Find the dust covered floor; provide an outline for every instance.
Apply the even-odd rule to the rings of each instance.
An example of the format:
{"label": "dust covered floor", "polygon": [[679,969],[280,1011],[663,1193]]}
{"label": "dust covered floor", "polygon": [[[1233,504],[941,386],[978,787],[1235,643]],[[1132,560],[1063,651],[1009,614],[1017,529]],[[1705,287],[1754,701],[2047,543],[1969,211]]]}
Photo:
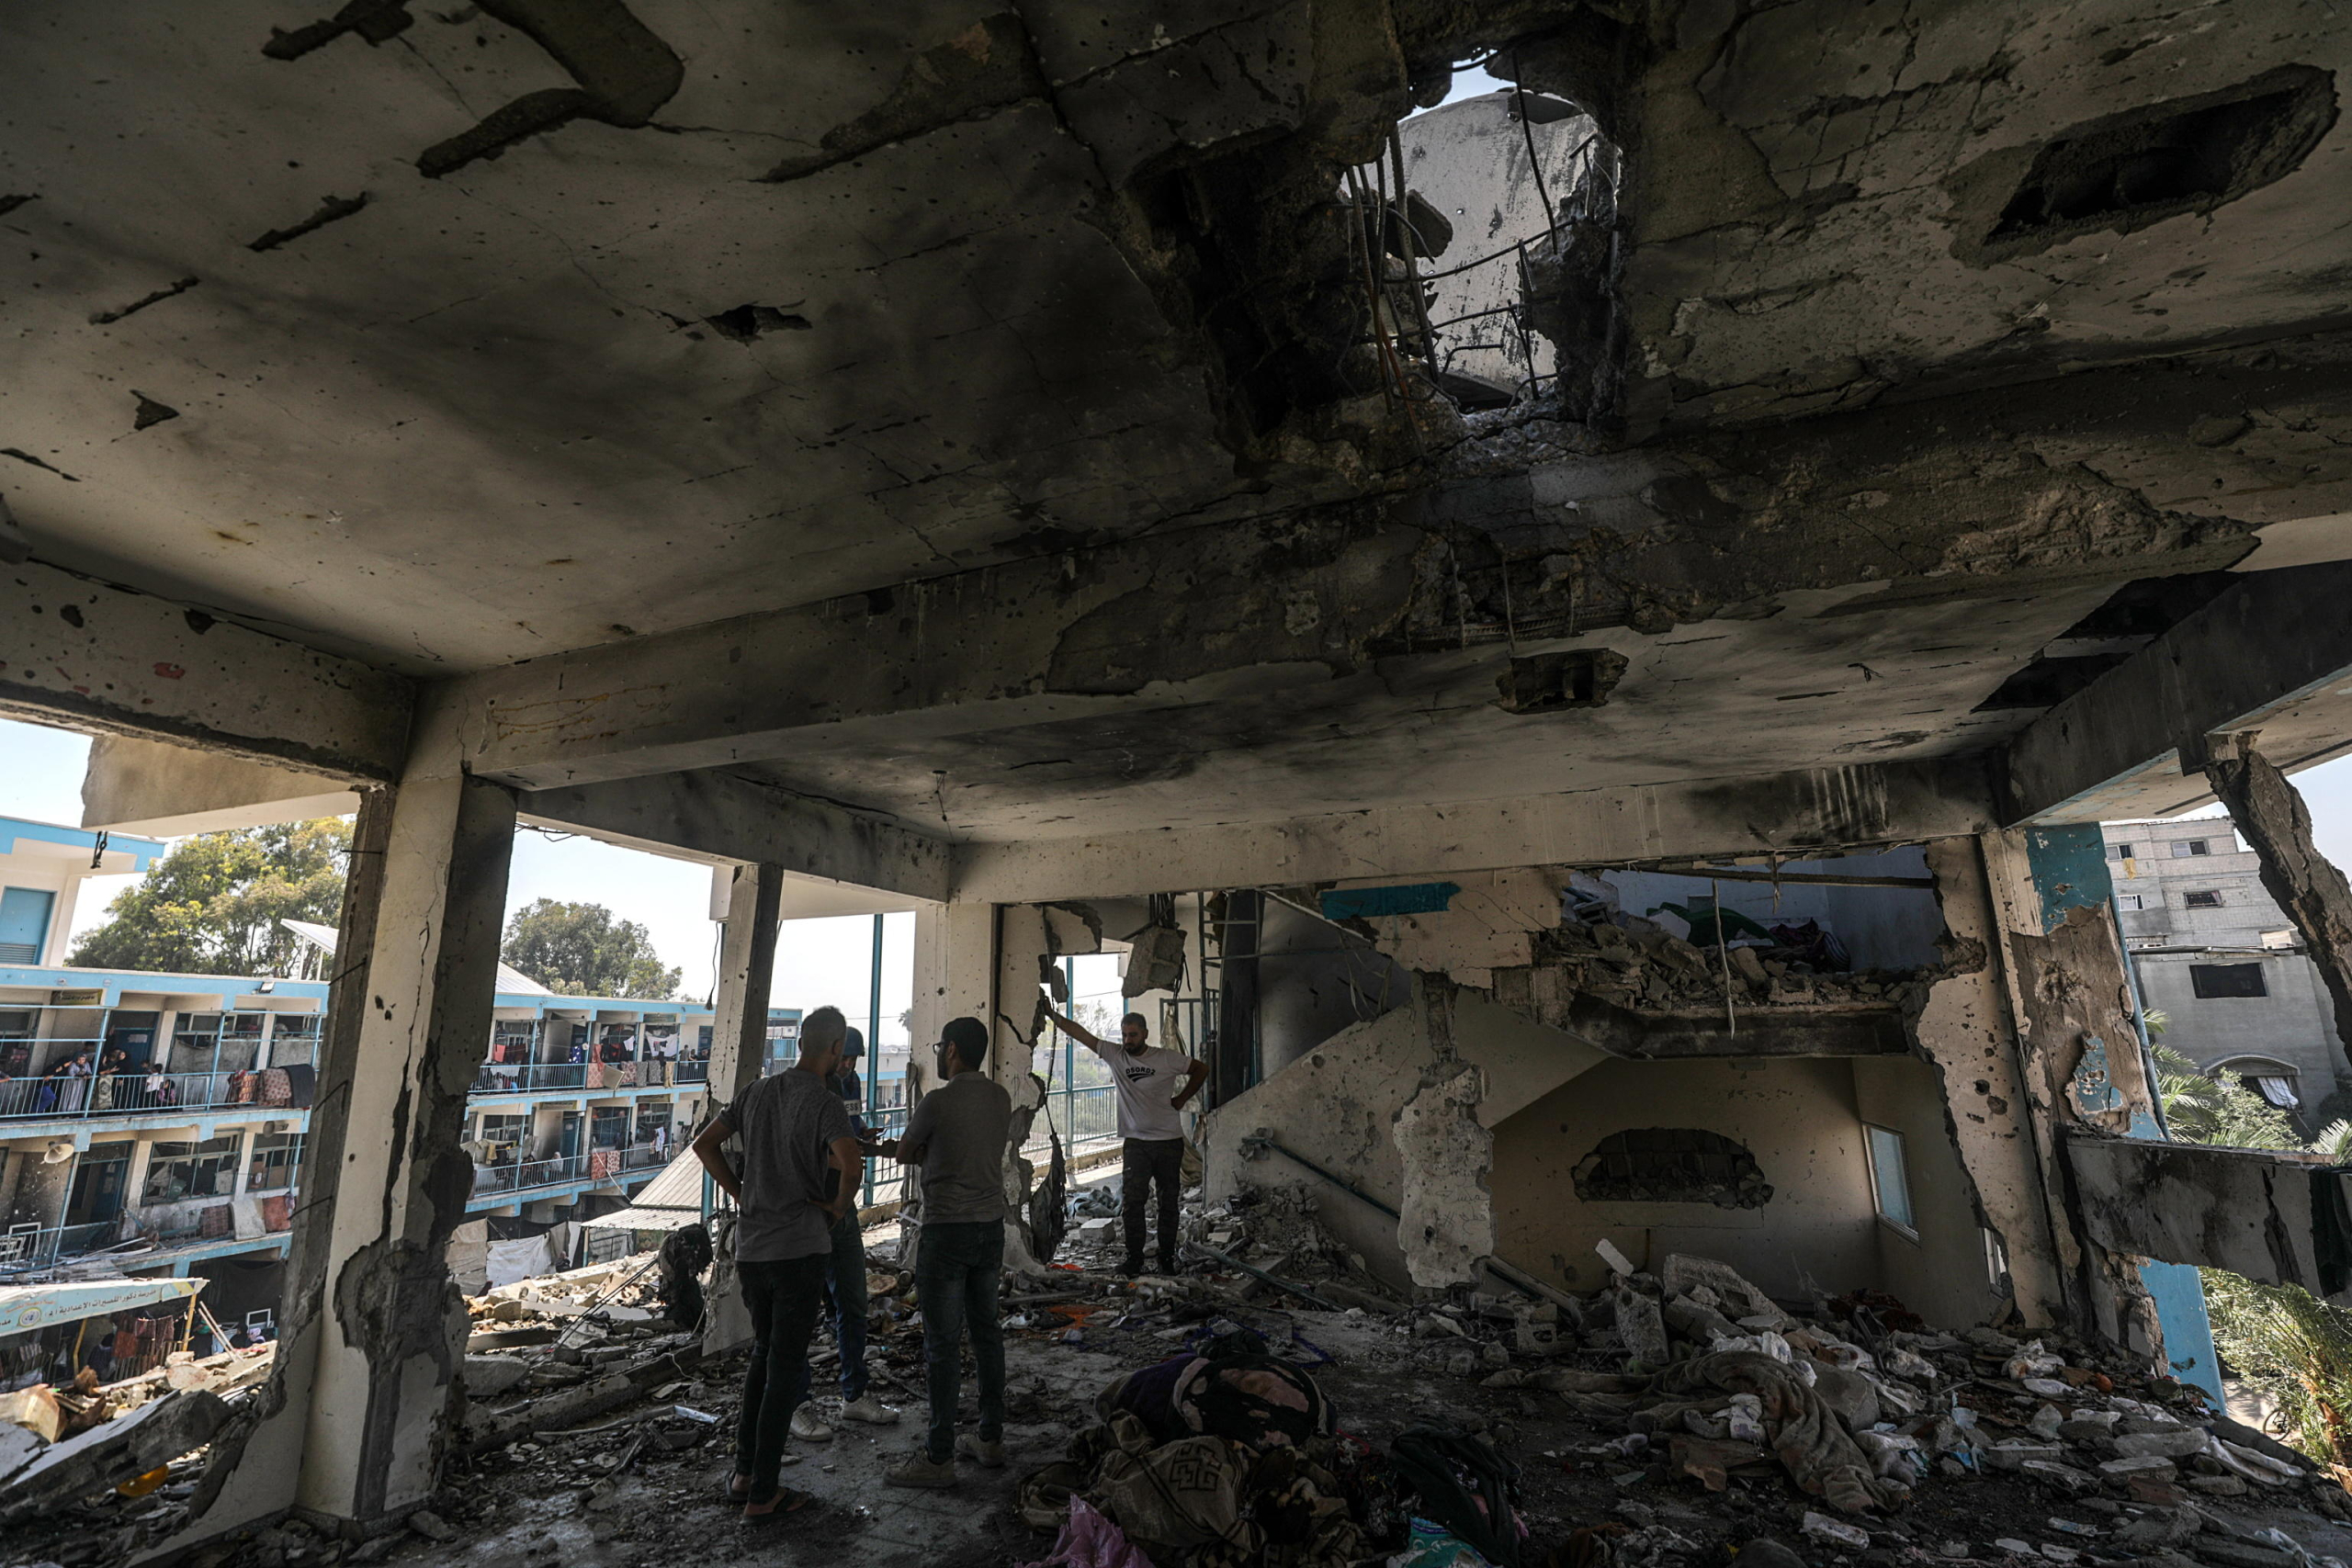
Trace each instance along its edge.
{"label": "dust covered floor", "polygon": [[[1061,1455],[1071,1434],[1094,1421],[1095,1394],[1123,1373],[1163,1359],[1206,1330],[1243,1324],[1296,1359],[1330,1359],[1313,1372],[1334,1405],[1340,1427],[1382,1451],[1402,1429],[1425,1422],[1483,1433],[1520,1465],[1528,1527],[1524,1563],[1724,1564],[1731,1550],[1768,1536],[1809,1562],[1855,1564],[2149,1561],[2223,1568],[2304,1568],[2306,1559],[2253,1539],[2264,1529],[2281,1529],[2314,1558],[2352,1558],[2352,1533],[2312,1510],[2302,1491],[2197,1498],[2192,1510],[2139,1505],[2124,1489],[2074,1490],[2013,1472],[1922,1476],[1906,1506],[1845,1521],[1868,1531],[1868,1546],[1843,1547],[1808,1538],[1801,1520],[1824,1507],[1771,1467],[1727,1476],[1720,1492],[1668,1470],[1664,1444],[1630,1443],[1626,1418],[1581,1411],[1573,1398],[1532,1383],[1490,1387],[1492,1356],[1464,1377],[1456,1337],[1419,1327],[1425,1314],[1289,1310],[1209,1280],[1123,1282],[1094,1273],[1069,1276],[1067,1311],[1015,1304],[1008,1341],[1008,1465],[991,1472],[964,1461],[953,1491],[889,1488],[881,1474],[918,1440],[919,1328],[883,1330],[868,1353],[878,1395],[905,1412],[893,1428],[843,1427],[831,1443],[794,1442],[786,1479],[818,1500],[786,1523],[750,1529],[718,1495],[729,1472],[741,1357],[729,1358],[571,1436],[548,1432],[452,1467],[433,1514],[388,1540],[349,1549],[283,1525],[197,1557],[203,1568],[278,1568],[334,1562],[521,1564],[521,1568],[616,1568],[696,1562],[965,1568],[1036,1562],[1049,1554],[1053,1535],[1026,1529],[1015,1513],[1019,1478]],[[1990,1421],[2005,1425],[2003,1390],[1979,1386],[1971,1394]],[[1547,1359],[1544,1366],[1600,1368],[1606,1357],[1586,1350]],[[719,1418],[714,1426],[675,1414],[677,1405]],[[964,1423],[971,1422],[974,1386],[967,1371]],[[1376,1562],[1397,1547],[1381,1539]]]}

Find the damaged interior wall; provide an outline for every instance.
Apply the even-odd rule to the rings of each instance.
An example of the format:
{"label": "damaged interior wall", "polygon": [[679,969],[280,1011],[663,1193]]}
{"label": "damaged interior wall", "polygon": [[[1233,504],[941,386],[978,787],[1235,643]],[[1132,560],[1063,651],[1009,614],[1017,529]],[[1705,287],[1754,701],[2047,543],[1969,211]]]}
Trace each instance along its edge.
{"label": "damaged interior wall", "polygon": [[[1496,1223],[1503,1254],[1544,1280],[1580,1291],[1606,1283],[1609,1269],[1593,1250],[1605,1238],[1640,1268],[1655,1269],[1668,1253],[1692,1253],[1726,1261],[1773,1294],[1804,1300],[1817,1288],[1836,1295],[1865,1285],[1892,1292],[1933,1323],[1963,1327],[1987,1320],[2000,1305],[1987,1280],[1982,1236],[1967,1180],[1943,1129],[1939,1083],[1926,1065],[1900,1058],[1603,1063],[1499,1123],[1495,1137]],[[1585,1200],[1573,1173],[1608,1138],[1631,1132],[1661,1134],[1632,1156],[1660,1175],[1703,1161],[1689,1133],[1708,1132],[1746,1150],[1769,1184],[1770,1198],[1747,1207],[1720,1188],[1716,1198]],[[1864,1139],[1865,1120],[1903,1134],[1916,1242],[1879,1221]]]}
{"label": "damaged interior wall", "polygon": [[[1398,1114],[1416,1100],[1433,1117],[1446,1105],[1487,1129],[1607,1057],[1589,1045],[1527,1021],[1470,992],[1454,991],[1442,1019],[1433,1022],[1427,982],[1418,982],[1411,1004],[1334,1035],[1277,1074],[1204,1118],[1202,1127],[1207,1201],[1219,1202],[1248,1186],[1283,1185],[1314,1194],[1319,1218],[1386,1283],[1403,1291],[1416,1283],[1397,1220],[1351,1197],[1276,1152],[1251,1157],[1248,1146],[1261,1132],[1340,1176],[1391,1210],[1415,1213],[1426,1191],[1442,1191],[1457,1200],[1475,1192],[1485,1210],[1486,1170],[1449,1164],[1451,1145],[1443,1137],[1408,1134],[1417,1156],[1409,1161],[1398,1138]],[[1442,1253],[1493,1222],[1476,1211],[1438,1243]],[[1465,1103],[1470,1086],[1455,1082],[1466,1068],[1476,1073],[1476,1098]],[[1453,1085],[1455,1091],[1420,1099],[1432,1085]]]}

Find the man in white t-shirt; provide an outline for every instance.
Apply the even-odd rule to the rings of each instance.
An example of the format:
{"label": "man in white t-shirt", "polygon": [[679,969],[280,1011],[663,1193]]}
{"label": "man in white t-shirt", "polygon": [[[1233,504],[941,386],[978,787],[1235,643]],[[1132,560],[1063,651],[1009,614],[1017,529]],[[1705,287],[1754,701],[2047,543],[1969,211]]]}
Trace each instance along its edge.
{"label": "man in white t-shirt", "polygon": [[1073,1021],[1047,1010],[1057,1026],[1106,1061],[1114,1076],[1123,1147],[1123,1200],[1125,1259],[1123,1272],[1132,1277],[1144,1271],[1148,1188],[1157,1184],[1159,1269],[1171,1274],[1177,1269],[1178,1220],[1184,1136],[1181,1112],[1208,1075],[1208,1066],[1177,1051],[1148,1046],[1148,1025],[1141,1013],[1127,1013],[1121,1022],[1122,1043],[1113,1046]]}

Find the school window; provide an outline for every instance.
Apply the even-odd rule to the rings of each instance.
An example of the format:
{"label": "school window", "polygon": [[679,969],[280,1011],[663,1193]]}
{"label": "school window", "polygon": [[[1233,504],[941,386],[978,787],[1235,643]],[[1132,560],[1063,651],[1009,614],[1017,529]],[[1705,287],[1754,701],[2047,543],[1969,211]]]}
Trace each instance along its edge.
{"label": "school window", "polygon": [[142,1203],[168,1202],[190,1198],[225,1196],[232,1194],[242,1138],[234,1135],[198,1143],[159,1142],[153,1145],[141,1200]]}
{"label": "school window", "polygon": [[2116,898],[2119,908],[2125,910],[2142,910],[2144,907],[2144,896],[2138,894],[2117,894]]}
{"label": "school window", "polygon": [[1877,1212],[1882,1219],[1913,1240],[1917,1238],[1905,1159],[1905,1139],[1899,1132],[1865,1123],[1867,1152]]}
{"label": "school window", "polygon": [[2184,896],[2184,906],[2188,908],[2217,908],[2222,907],[2222,897],[2218,891],[2204,890],[2187,892]]}
{"label": "school window", "polygon": [[273,1191],[292,1188],[298,1175],[302,1142],[301,1134],[262,1134],[255,1137],[249,1164],[247,1188],[249,1191]]}
{"label": "school window", "polygon": [[2207,855],[2211,853],[2210,840],[2202,839],[2176,840],[2172,843],[2171,852],[2174,858],[2184,858]]}
{"label": "school window", "polygon": [[2125,842],[2109,845],[2108,852],[2109,860],[2122,861],[2133,858],[2133,847],[2131,843]]}
{"label": "school window", "polygon": [[2267,987],[2261,964],[2193,964],[2189,966],[2193,995],[2199,998],[2254,998],[2267,996]]}

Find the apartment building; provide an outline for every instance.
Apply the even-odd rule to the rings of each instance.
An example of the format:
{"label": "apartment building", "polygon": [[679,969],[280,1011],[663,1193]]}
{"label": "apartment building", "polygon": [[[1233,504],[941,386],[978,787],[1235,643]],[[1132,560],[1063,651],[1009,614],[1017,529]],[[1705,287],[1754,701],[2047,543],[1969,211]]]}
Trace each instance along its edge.
{"label": "apartment building", "polygon": [[2233,1075],[2290,1114],[2307,1136],[2352,1110],[2352,1073],[2336,1039],[2331,1005],[2298,932],[2261,884],[2257,858],[2223,818],[2118,821],[2102,825],[2120,925],[2147,1008],[2164,1018],[2158,1042],[2188,1056],[2211,1073]]}
{"label": "apartment building", "polygon": [[[315,922],[285,921],[301,945],[292,976],[262,978],[81,968],[64,964],[74,912],[88,877],[146,870],[165,850],[163,842],[0,817],[0,1282],[136,1276],[202,1277],[205,1303],[223,1323],[276,1309],[317,1077],[336,931]],[[469,1100],[467,1145],[476,1162],[469,1213],[488,1219],[495,1235],[534,1235],[620,1207],[667,1162],[705,1113],[712,1010],[703,1003],[560,996],[502,964],[483,1062]],[[771,1055],[792,1055],[800,1010],[770,1010]]]}

